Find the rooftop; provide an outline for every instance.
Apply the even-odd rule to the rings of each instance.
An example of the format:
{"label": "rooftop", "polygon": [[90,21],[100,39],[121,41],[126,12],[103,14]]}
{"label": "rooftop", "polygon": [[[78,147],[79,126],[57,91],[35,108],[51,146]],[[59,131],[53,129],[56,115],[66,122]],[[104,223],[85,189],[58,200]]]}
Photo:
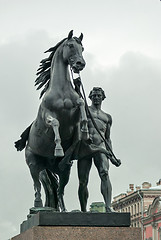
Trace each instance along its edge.
{"label": "rooftop", "polygon": [[159,180],[156,184],[156,186],[152,186],[151,183],[147,182],[143,182],[142,184],[142,188],[141,186],[135,186],[134,188],[134,184],[129,184],[129,188],[126,193],[121,193],[118,195],[114,197],[113,196],[113,201],[115,202],[119,200],[139,191],[160,191],[161,189],[161,179],[159,179]]}

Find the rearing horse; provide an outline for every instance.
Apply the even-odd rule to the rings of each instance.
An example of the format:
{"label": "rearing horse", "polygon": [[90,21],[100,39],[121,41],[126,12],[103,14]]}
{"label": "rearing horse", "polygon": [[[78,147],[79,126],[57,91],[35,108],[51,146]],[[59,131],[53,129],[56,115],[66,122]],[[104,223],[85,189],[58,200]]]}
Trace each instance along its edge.
{"label": "rearing horse", "polygon": [[[25,153],[26,161],[29,167],[31,175],[33,179],[35,191],[35,196],[34,207],[42,207],[41,193],[40,172],[46,169],[59,176],[58,195],[59,205],[62,211],[65,211],[65,207],[63,199],[64,189],[69,180],[70,170],[70,166],[66,167],[64,171],[59,169],[59,164],[65,153],[72,145],[76,139],[81,138],[88,139],[87,118],[85,112],[84,103],[75,90],[72,85],[68,68],[68,64],[75,73],[79,73],[85,66],[85,62],[82,55],[83,48],[82,43],[83,34],[81,34],[79,38],[73,37],[73,31],[70,31],[69,35],[55,46],[46,52],[51,52],[50,57],[41,61],[42,65],[40,66],[38,74],[39,76],[36,81],[36,84],[39,84],[39,88],[46,84],[42,94],[45,93],[39,108],[37,117],[29,129]],[[16,146],[17,150],[22,150],[18,146]],[[80,124],[82,133],[80,134]]]}

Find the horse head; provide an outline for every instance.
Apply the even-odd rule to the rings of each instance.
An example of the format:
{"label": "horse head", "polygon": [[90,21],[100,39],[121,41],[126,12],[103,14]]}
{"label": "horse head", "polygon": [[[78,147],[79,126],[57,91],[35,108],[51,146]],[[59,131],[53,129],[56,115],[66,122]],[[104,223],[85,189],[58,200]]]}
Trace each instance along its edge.
{"label": "horse head", "polygon": [[83,49],[82,42],[83,36],[82,32],[79,38],[75,37],[73,37],[73,31],[74,30],[70,31],[66,40],[64,43],[63,52],[63,56],[65,62],[66,60],[67,64],[69,64],[72,69],[74,73],[79,73],[85,66],[85,61],[82,55]]}
{"label": "horse head", "polygon": [[[73,31],[74,30],[70,31],[67,38],[65,38],[58,43],[53,47],[52,47],[46,51],[45,52],[45,53],[50,52],[50,54],[48,58],[43,59],[40,63],[40,65],[37,71],[37,76],[38,76],[35,81],[35,86],[38,85],[37,90],[38,90],[42,87],[44,87],[40,95],[40,99],[49,87],[49,83],[52,81],[51,78],[51,73],[55,67],[54,61],[57,61],[54,59],[59,59],[59,60],[64,62],[66,66],[69,64],[74,73],[79,73],[85,66],[85,61],[82,55],[83,49],[82,42],[83,36],[82,32],[80,36],[81,37],[73,37]],[[56,56],[61,56],[61,58],[56,58]]]}

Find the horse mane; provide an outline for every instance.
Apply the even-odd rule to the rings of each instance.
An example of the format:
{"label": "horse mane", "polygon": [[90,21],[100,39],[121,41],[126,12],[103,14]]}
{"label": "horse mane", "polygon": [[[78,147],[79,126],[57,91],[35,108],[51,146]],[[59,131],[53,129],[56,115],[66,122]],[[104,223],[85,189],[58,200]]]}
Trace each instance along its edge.
{"label": "horse mane", "polygon": [[62,40],[53,47],[52,47],[43,53],[51,52],[48,58],[41,60],[40,65],[37,71],[37,73],[36,75],[38,76],[35,81],[35,86],[38,85],[38,86],[36,90],[38,90],[44,86],[44,87],[40,94],[40,99],[47,90],[49,86],[50,80],[50,72],[52,59],[57,49],[67,38],[65,38]]}

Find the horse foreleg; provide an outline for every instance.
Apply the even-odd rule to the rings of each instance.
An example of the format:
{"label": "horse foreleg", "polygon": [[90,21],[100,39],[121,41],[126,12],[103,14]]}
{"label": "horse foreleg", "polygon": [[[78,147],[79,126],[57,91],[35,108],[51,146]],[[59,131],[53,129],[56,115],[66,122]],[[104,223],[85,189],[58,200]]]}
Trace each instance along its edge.
{"label": "horse foreleg", "polygon": [[54,156],[59,157],[60,157],[64,156],[64,152],[62,147],[61,144],[61,140],[59,132],[59,121],[55,118],[51,117],[53,116],[48,115],[46,119],[46,123],[53,128],[54,133],[55,135],[55,139],[54,141],[56,145],[55,144],[55,149]]}
{"label": "horse foreleg", "polygon": [[79,98],[77,101],[78,104],[80,108],[81,118],[81,125],[82,139],[85,140],[89,139],[88,123],[88,121],[85,109],[85,104],[83,99]]}

